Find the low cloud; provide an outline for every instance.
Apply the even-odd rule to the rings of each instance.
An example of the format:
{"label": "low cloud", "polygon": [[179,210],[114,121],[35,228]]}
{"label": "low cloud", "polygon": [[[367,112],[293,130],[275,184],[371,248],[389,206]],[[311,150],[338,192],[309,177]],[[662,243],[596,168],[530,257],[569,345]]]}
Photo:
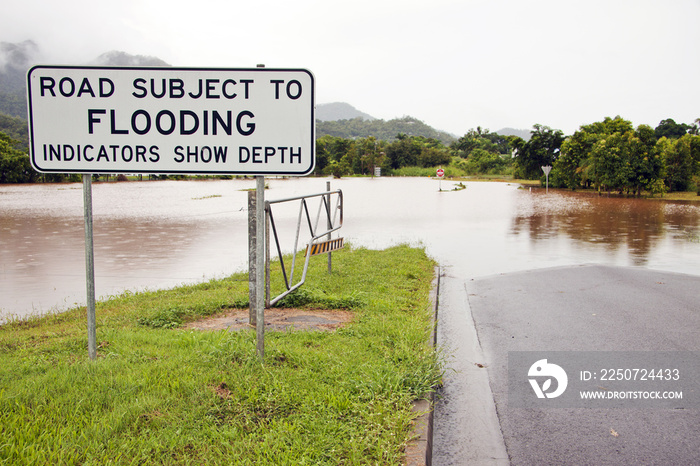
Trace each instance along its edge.
{"label": "low cloud", "polygon": [[25,70],[35,62],[39,55],[39,49],[36,43],[30,39],[19,43],[0,42],[0,72],[5,72],[10,68],[17,70]]}

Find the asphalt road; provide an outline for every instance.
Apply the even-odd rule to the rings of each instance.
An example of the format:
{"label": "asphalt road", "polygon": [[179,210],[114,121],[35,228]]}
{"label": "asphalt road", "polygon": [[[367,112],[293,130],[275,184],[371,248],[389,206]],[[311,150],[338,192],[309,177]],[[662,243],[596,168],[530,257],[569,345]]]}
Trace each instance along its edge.
{"label": "asphalt road", "polygon": [[[514,402],[512,377],[509,384],[509,352],[512,366],[515,354],[527,351],[557,355],[596,352],[652,352],[679,352],[694,357],[700,352],[700,277],[633,268],[586,265],[507,274],[467,281],[446,274],[442,277],[438,313],[438,344],[446,353],[448,364],[444,387],[435,410],[433,461],[434,465],[499,464],[527,465],[552,464],[598,465],[605,464],[700,464],[700,379],[685,380],[685,399],[679,404],[664,408],[638,401],[633,407],[550,407],[547,400],[535,407],[524,407]],[[700,361],[693,359],[688,362],[698,369]]]}

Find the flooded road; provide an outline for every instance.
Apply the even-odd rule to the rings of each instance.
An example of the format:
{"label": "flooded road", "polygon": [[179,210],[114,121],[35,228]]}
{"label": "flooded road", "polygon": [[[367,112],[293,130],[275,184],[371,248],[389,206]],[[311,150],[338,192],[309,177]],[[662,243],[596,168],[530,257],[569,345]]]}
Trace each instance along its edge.
{"label": "flooded road", "polygon": [[[438,181],[424,178],[268,179],[267,200],[325,191],[326,180],[345,193],[344,225],[339,234],[354,245],[380,249],[398,243],[424,245],[431,256],[453,273],[466,279],[507,272],[555,266],[590,263],[644,267],[700,275],[700,205],[603,197],[566,192],[521,189],[515,184],[466,182],[466,190],[438,192]],[[167,287],[204,280],[247,269],[247,191],[255,186],[253,180],[160,181],[93,184],[93,200],[96,290],[98,298],[127,290]],[[46,185],[0,185],[0,316],[40,313],[85,302],[85,277],[82,184],[50,184]],[[274,212],[277,220],[290,230],[295,222],[298,207]],[[441,181],[442,190],[451,190],[457,183]]]}

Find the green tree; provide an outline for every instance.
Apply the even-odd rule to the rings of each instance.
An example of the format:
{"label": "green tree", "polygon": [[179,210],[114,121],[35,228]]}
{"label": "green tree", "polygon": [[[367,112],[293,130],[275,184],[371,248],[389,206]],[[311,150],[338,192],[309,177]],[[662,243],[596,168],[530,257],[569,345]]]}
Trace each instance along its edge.
{"label": "green tree", "polygon": [[416,166],[418,163],[418,159],[422,150],[421,144],[415,138],[407,136],[405,133],[400,133],[397,137],[397,141],[389,144],[386,148],[386,155],[390,162],[390,167],[393,169],[397,169],[406,166]]}
{"label": "green tree", "polygon": [[432,167],[449,164],[451,160],[451,156],[446,148],[441,148],[426,146],[424,146],[421,151],[418,157],[418,165],[422,167]]}
{"label": "green tree", "polygon": [[696,118],[693,123],[688,130],[689,134],[696,135],[700,135],[700,118]]}
{"label": "green tree", "polygon": [[334,161],[339,161],[348,151],[352,145],[352,141],[344,138],[327,135],[317,139],[316,146],[317,153],[320,151],[326,157],[327,162]]}
{"label": "green tree", "polygon": [[681,137],[688,133],[688,131],[692,129],[692,126],[683,123],[677,124],[674,120],[669,118],[661,121],[654,131],[657,139],[664,137],[671,139],[676,139]]}
{"label": "green tree", "polygon": [[511,149],[509,141],[509,137],[500,135],[495,133],[490,133],[488,129],[483,129],[479,126],[475,129],[471,129],[463,136],[456,141],[452,143],[450,147],[454,155],[463,158],[467,158],[471,155],[472,151],[478,148],[496,154],[511,154]]}
{"label": "green tree", "polygon": [[595,166],[594,175],[594,181],[596,186],[599,190],[603,189],[609,192],[613,190],[624,190],[627,184],[627,179],[631,176],[627,158],[627,145],[624,137],[621,133],[616,132],[603,139],[599,139],[593,147],[591,153],[591,157]]}
{"label": "green tree", "polygon": [[690,149],[692,160],[693,165],[692,170],[693,175],[696,175],[700,174],[700,135],[691,135],[690,140]]}
{"label": "green tree", "polygon": [[596,167],[591,157],[594,146],[601,140],[617,133],[624,134],[634,129],[631,122],[618,116],[614,118],[606,117],[603,121],[580,126],[582,127],[562,143],[560,154],[553,166],[551,178],[554,186],[566,187],[573,189],[583,186],[588,186],[596,180]]}
{"label": "green tree", "polygon": [[628,174],[627,186],[635,195],[639,196],[642,190],[653,192],[655,187],[665,174],[665,166],[663,158],[657,151],[654,131],[649,125],[640,125],[635,132],[629,131],[626,133],[627,137],[627,145],[628,163],[630,170]]}
{"label": "green tree", "polygon": [[508,160],[501,154],[491,152],[478,148],[477,148],[472,151],[470,156],[463,165],[465,171],[470,175],[479,174],[502,173],[508,164]]}
{"label": "green tree", "polygon": [[558,157],[564,137],[561,130],[555,130],[543,125],[535,124],[531,133],[531,137],[529,141],[525,141],[521,138],[517,137],[511,137],[511,144],[515,151],[515,176],[520,178],[529,179],[538,179],[544,175],[540,167],[547,165],[553,165]]}
{"label": "green tree", "polygon": [[10,137],[15,143],[14,148],[23,151],[28,151],[28,125],[26,120],[16,117],[14,117],[0,113],[0,132]]}
{"label": "green tree", "polygon": [[692,176],[695,172],[696,165],[692,156],[691,147],[694,136],[687,135],[675,140],[663,137],[657,141],[657,148],[664,160],[666,168],[666,175],[665,182],[670,191],[684,191],[689,188]]}
{"label": "green tree", "polygon": [[31,166],[29,155],[14,148],[19,143],[3,133],[0,133],[0,183],[16,183],[35,182],[38,178],[38,174]]}
{"label": "green tree", "polygon": [[315,172],[326,175],[331,175],[339,177],[353,173],[348,162],[347,154],[353,151],[354,145],[353,140],[328,135],[324,135],[316,140],[316,150],[317,158]]}
{"label": "green tree", "polygon": [[332,160],[324,169],[324,174],[330,174],[336,178],[340,178],[343,176],[353,173],[346,159],[344,158],[339,161]]}
{"label": "green tree", "polygon": [[562,144],[560,154],[554,164],[551,178],[554,186],[561,187],[565,187],[574,190],[588,183],[587,168],[591,150],[600,137],[595,134],[586,131],[582,129],[566,139]]}
{"label": "green tree", "polygon": [[354,173],[359,174],[372,174],[375,167],[381,165],[385,147],[385,141],[378,141],[375,137],[371,136],[366,138],[355,140],[355,149],[357,153],[357,157],[355,158]]}
{"label": "green tree", "polygon": [[464,158],[468,158],[473,150],[480,147],[482,143],[482,136],[483,132],[480,126],[475,129],[471,129],[463,136],[451,144],[451,148],[453,151],[454,155]]}
{"label": "green tree", "polygon": [[316,144],[315,164],[314,173],[318,175],[324,173],[324,169],[325,169],[329,162],[330,156],[328,149],[321,139],[317,139]]}

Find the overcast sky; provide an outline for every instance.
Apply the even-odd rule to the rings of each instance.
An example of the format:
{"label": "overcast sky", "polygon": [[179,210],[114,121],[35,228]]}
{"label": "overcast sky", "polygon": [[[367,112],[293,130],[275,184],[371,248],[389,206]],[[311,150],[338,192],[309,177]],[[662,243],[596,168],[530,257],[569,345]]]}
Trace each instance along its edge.
{"label": "overcast sky", "polygon": [[175,66],[252,68],[261,63],[271,68],[308,68],[316,78],[316,103],[347,102],[362,111],[386,120],[410,114],[438,129],[460,135],[478,126],[494,131],[504,127],[530,129],[536,122],[572,134],[579,126],[619,115],[637,124],[656,126],[663,119],[672,118],[679,123],[691,123],[700,116],[700,0],[479,0],[196,0],[26,0],[4,3],[0,17],[0,42],[36,41],[43,53],[43,64],[86,64],[105,51],[115,50],[158,57]]}

